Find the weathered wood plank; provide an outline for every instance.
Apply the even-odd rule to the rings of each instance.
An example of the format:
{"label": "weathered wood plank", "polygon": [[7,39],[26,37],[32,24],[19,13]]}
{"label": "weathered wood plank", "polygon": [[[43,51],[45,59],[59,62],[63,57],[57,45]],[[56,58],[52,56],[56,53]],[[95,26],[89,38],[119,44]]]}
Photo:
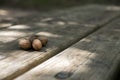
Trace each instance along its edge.
{"label": "weathered wood plank", "polygon": [[37,14],[37,12],[36,11],[32,11],[31,9],[31,11],[27,10],[13,9],[9,8],[0,8],[0,30],[11,26],[17,23],[19,20],[18,18],[23,18],[28,16]]}
{"label": "weathered wood plank", "polygon": [[[42,14],[38,17],[39,16],[35,17],[35,21],[30,18],[26,19],[28,20],[32,20],[27,22],[29,24],[12,26],[6,29],[1,30],[0,33],[0,75],[0,79],[3,80],[8,80],[12,79],[17,76],[27,71],[40,63],[53,56],[62,50],[66,48],[79,40],[95,30],[101,26],[96,26],[100,24],[101,25],[105,24],[118,15],[119,10],[108,10],[107,7],[97,6],[88,6],[83,8],[81,8],[79,7],[68,10],[60,10],[53,12]],[[48,45],[39,52],[33,51],[26,51],[20,50],[17,46],[17,39],[24,36],[29,35],[34,33],[38,33],[41,35],[48,37],[49,39]],[[96,15],[96,11],[98,12]]]}
{"label": "weathered wood plank", "polygon": [[115,75],[118,67],[119,68],[120,58],[120,35],[120,19],[118,19],[113,22],[105,26],[104,28],[100,29],[96,32],[81,40],[79,42],[63,51],[57,55],[48,60],[34,68],[29,71],[21,76],[13,80],[15,80],[54,80],[93,80],[115,80],[115,78],[113,78]]}

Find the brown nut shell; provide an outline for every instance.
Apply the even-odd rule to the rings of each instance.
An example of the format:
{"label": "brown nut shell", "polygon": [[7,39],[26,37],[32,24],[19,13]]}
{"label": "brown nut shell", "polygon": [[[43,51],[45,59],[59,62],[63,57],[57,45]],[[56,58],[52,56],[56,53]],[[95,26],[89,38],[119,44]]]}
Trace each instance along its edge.
{"label": "brown nut shell", "polygon": [[42,46],[46,46],[46,45],[48,41],[49,40],[45,37],[39,37],[40,41],[42,42]]}
{"label": "brown nut shell", "polygon": [[34,39],[32,43],[32,45],[33,49],[37,51],[41,49],[42,47],[42,42],[38,39]]}
{"label": "brown nut shell", "polygon": [[31,48],[31,41],[30,43],[29,39],[26,39],[24,38],[19,40],[19,44],[20,48],[25,49],[26,50]]}
{"label": "brown nut shell", "polygon": [[37,35],[31,35],[29,38],[29,39],[32,43],[34,39],[38,39],[40,37]]}

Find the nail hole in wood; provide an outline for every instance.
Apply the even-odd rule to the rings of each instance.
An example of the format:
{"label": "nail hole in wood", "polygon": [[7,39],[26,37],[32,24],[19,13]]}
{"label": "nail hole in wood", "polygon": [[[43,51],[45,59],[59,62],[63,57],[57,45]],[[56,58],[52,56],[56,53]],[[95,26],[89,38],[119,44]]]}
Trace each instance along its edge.
{"label": "nail hole in wood", "polygon": [[73,73],[69,72],[62,71],[62,72],[57,73],[55,76],[55,78],[60,79],[65,79],[70,77]]}

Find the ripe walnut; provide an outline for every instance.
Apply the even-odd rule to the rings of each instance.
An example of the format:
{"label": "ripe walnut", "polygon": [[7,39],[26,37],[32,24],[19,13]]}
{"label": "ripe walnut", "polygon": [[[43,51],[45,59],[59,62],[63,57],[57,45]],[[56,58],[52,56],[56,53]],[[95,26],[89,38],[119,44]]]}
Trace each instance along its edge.
{"label": "ripe walnut", "polygon": [[32,43],[34,39],[38,39],[40,37],[37,35],[33,35],[29,37],[29,39]]}
{"label": "ripe walnut", "polygon": [[30,43],[29,39],[23,38],[19,40],[19,44],[20,48],[25,49],[26,50],[31,48],[31,41]]}
{"label": "ripe walnut", "polygon": [[42,43],[42,46],[46,46],[46,45],[48,41],[49,40],[45,37],[39,37],[39,39]]}
{"label": "ripe walnut", "polygon": [[47,44],[48,40],[46,37],[42,37],[38,35],[32,35],[32,37],[31,35],[29,39],[32,43],[34,39],[38,39],[42,42],[42,46],[45,46]]}
{"label": "ripe walnut", "polygon": [[42,48],[42,42],[38,39],[34,39],[32,43],[32,45],[33,49],[38,51],[39,50]]}

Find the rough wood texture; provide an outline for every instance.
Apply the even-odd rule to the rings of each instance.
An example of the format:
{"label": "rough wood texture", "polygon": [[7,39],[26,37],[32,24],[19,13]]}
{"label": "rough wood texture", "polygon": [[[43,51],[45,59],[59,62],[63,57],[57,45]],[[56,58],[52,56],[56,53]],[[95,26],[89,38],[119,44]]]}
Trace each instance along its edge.
{"label": "rough wood texture", "polygon": [[54,80],[93,80],[117,80],[113,78],[116,73],[117,68],[119,68],[120,68],[120,67],[118,67],[120,62],[120,35],[120,19],[118,19],[104,27],[105,28],[100,29],[96,32],[81,40],[79,42],[72,46],[68,48],[62,52],[52,58],[48,60],[36,67],[29,71],[23,75],[13,80],[15,80]]}
{"label": "rough wood texture", "polygon": [[[95,5],[93,6],[89,6],[77,7],[65,10],[59,10],[51,12],[46,13],[42,13],[36,16],[34,16],[26,18],[19,19],[22,24],[16,23],[19,25],[11,26],[9,27],[0,31],[0,79],[3,80],[8,80],[12,79],[17,76],[24,73],[25,72],[44,61],[53,56],[64,49],[65,49],[74,43],[78,41],[82,38],[88,35],[89,35],[89,33],[93,32],[98,28],[103,26],[97,26],[99,25],[103,25],[105,24],[115,17],[118,16],[119,9],[107,6],[99,6]],[[33,33],[37,33],[43,36],[44,36],[48,37],[49,41],[46,47],[45,47],[40,51],[26,51],[20,50],[17,46],[17,39],[28,35],[33,34]],[[97,11],[97,15],[96,13]]]}
{"label": "rough wood texture", "polygon": [[38,12],[25,10],[16,9],[6,8],[1,8],[0,6],[0,29],[3,29],[11,26],[16,24],[19,19],[17,18],[22,18],[32,15],[34,15]]}

